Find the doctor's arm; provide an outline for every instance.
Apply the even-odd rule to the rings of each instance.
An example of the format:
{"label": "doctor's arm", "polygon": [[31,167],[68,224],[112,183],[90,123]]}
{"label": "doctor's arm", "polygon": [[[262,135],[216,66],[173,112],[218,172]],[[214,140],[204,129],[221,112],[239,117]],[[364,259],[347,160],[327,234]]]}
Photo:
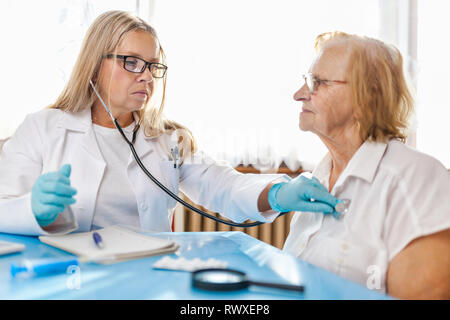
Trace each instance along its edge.
{"label": "doctor's arm", "polygon": [[11,138],[4,144],[0,159],[0,232],[30,235],[46,234],[52,231],[42,229],[53,222],[56,218],[57,213],[49,216],[49,208],[59,199],[49,191],[55,186],[55,181],[48,181],[50,176],[41,176],[43,165],[43,151],[44,147],[41,136],[41,131],[34,116],[29,114]]}
{"label": "doctor's arm", "polygon": [[274,183],[270,183],[260,194],[258,198],[258,208],[259,212],[265,212],[271,210],[273,210],[272,209],[269,203],[268,198],[269,193],[270,189],[274,186]]}
{"label": "doctor's arm", "polygon": [[0,159],[0,232],[23,234],[35,234],[39,232],[40,227],[33,215],[31,208],[31,191],[33,184],[42,172],[42,152],[43,144],[37,127],[32,116],[27,116],[24,121],[18,128],[12,137],[4,144]]}
{"label": "doctor's arm", "polygon": [[[333,208],[326,203],[337,203],[337,199],[328,194],[327,190],[315,180],[308,179],[302,176],[292,179],[285,175],[265,174],[241,174],[227,164],[219,163],[203,155],[199,155],[197,161],[185,162],[180,169],[180,188],[191,200],[236,222],[242,222],[248,219],[256,221],[271,222],[278,216],[279,212],[300,211],[309,211],[332,212]],[[314,204],[310,198],[317,200]],[[271,210],[275,205],[276,210]]]}

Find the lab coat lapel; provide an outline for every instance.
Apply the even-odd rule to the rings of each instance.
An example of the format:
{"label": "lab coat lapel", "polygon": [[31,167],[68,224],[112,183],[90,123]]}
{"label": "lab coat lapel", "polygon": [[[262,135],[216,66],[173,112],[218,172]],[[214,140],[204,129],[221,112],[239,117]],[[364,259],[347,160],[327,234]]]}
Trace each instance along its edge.
{"label": "lab coat lapel", "polygon": [[[170,225],[169,212],[175,205],[175,201],[165,194],[140,168],[131,154],[128,169],[128,173],[131,184],[136,196],[140,218],[141,227],[145,230],[162,231],[171,231]],[[137,133],[136,141],[134,145],[137,153],[141,159],[141,161],[150,173],[163,184],[177,194],[178,182],[171,181],[176,179],[174,174],[177,170],[173,169],[173,162],[164,159],[160,143],[162,142],[156,137],[146,137],[143,133],[143,128]]]}
{"label": "lab coat lapel", "polygon": [[76,113],[68,113],[65,117],[63,125],[68,131],[77,131],[77,135],[72,135],[71,141],[74,146],[71,152],[70,158],[72,168],[71,179],[71,185],[75,187],[78,192],[75,198],[77,201],[72,207],[78,223],[79,227],[78,231],[89,231],[91,227],[98,191],[106,168],[106,164],[100,152],[92,125],[90,109]]}
{"label": "lab coat lapel", "polygon": [[104,163],[104,160],[99,149],[93,129],[91,115],[91,111],[89,108],[82,111],[75,113],[70,112],[66,112],[62,119],[61,124],[66,130],[79,132],[84,134],[80,141],[80,147],[92,157],[96,160],[100,160]]}

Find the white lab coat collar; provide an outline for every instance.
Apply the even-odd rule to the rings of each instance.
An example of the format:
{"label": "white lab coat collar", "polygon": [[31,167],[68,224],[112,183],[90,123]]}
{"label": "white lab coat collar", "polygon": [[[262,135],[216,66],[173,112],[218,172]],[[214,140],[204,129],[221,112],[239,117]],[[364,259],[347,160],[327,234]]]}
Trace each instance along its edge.
{"label": "white lab coat collar", "polygon": [[[63,112],[62,116],[57,123],[57,127],[72,131],[87,133],[89,137],[92,133],[92,121],[91,110],[89,107],[78,112]],[[142,157],[153,151],[149,148],[148,141],[159,137],[159,135],[153,136],[145,136],[143,128],[140,128],[136,136],[135,147],[136,151],[140,157]],[[90,138],[85,141],[90,141],[85,146],[89,153],[99,160],[104,160],[103,159],[96,143],[91,143],[96,141]],[[139,120],[139,115],[137,112],[133,112],[133,116],[136,124]]]}
{"label": "white lab coat collar", "polygon": [[[63,112],[63,116],[59,120],[56,126],[66,129],[74,131],[87,132],[92,126],[92,121],[91,108],[87,108],[77,112],[73,112],[67,111]],[[136,124],[139,120],[139,115],[137,112],[133,112],[133,117]],[[155,136],[147,137],[144,135],[144,139],[150,139],[155,138]]]}
{"label": "white lab coat collar", "polygon": [[[352,176],[358,178],[363,179],[371,184],[380,162],[387,148],[387,144],[383,142],[379,142],[365,141],[355,153],[336,182],[335,187],[342,185],[348,177]],[[330,153],[328,153],[321,161],[312,174],[319,179],[324,186],[329,186],[328,182],[331,169],[332,162]]]}
{"label": "white lab coat collar", "polygon": [[63,115],[62,116],[56,126],[69,130],[83,132],[87,132],[92,125],[91,111],[90,107],[85,109],[78,112],[63,111]]}

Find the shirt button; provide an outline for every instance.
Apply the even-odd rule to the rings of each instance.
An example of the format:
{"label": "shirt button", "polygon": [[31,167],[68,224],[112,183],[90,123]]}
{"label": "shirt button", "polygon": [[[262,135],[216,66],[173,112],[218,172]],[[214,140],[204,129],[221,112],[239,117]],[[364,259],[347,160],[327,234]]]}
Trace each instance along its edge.
{"label": "shirt button", "polygon": [[341,249],[344,251],[348,250],[349,247],[347,243],[343,243],[341,246]]}
{"label": "shirt button", "polygon": [[344,258],[339,258],[338,261],[339,266],[340,265],[344,264]]}
{"label": "shirt button", "polygon": [[145,202],[141,202],[141,205],[140,206],[143,211],[147,210],[147,206]]}
{"label": "shirt button", "polygon": [[306,242],[302,242],[304,243],[301,243],[300,247],[302,248],[300,249],[305,249],[306,247]]}

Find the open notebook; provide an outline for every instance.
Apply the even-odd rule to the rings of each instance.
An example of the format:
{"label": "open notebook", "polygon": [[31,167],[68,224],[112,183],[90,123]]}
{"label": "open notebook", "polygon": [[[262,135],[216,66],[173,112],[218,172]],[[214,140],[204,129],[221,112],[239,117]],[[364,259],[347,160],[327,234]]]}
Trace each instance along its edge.
{"label": "open notebook", "polygon": [[64,235],[52,236],[39,236],[40,241],[55,247],[69,252],[79,256],[82,260],[100,263],[112,263],[137,258],[171,253],[177,250],[179,246],[174,241],[147,236],[119,226],[111,226],[95,231],[101,235],[104,245],[103,249],[98,248],[93,239],[93,232],[87,232]]}

